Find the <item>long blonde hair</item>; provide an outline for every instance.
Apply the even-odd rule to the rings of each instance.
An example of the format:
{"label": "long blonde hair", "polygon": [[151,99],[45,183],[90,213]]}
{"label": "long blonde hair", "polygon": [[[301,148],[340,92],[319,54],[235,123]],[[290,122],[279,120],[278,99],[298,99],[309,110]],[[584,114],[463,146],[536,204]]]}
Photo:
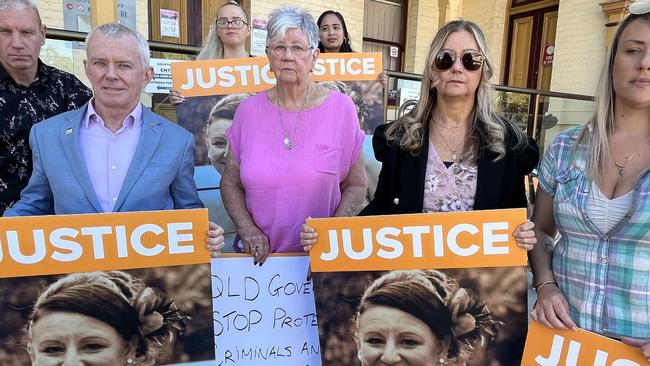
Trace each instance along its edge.
{"label": "long blonde hair", "polygon": [[603,68],[596,93],[595,112],[585,128],[581,131],[574,149],[579,145],[587,145],[587,177],[592,181],[599,182],[599,173],[606,170],[607,166],[611,164],[612,158],[611,152],[609,148],[608,139],[614,130],[615,113],[614,109],[615,95],[613,87],[613,69],[616,55],[619,45],[620,38],[624,30],[634,21],[638,19],[650,22],[650,13],[640,14],[641,15],[631,14],[626,17],[620,24],[616,32],[610,49],[608,53],[606,65]]}
{"label": "long blonde hair", "polygon": [[[201,49],[196,58],[196,60],[201,60],[222,59],[224,56],[223,44],[218,34],[218,31],[216,25],[216,21],[214,21],[210,28],[209,34],[203,44]],[[217,11],[215,16],[215,20],[218,19],[219,13],[225,6],[235,6],[239,8],[244,15],[246,22],[249,22],[249,16],[243,7],[236,1],[230,0],[221,6]]]}
{"label": "long blonde hair", "polygon": [[422,77],[419,103],[411,111],[394,122],[386,129],[385,136],[389,142],[396,143],[403,149],[416,154],[423,145],[428,129],[428,123],[431,118],[437,99],[437,93],[433,83],[438,72],[435,68],[434,61],[437,54],[450,34],[465,31],[473,35],[478,45],[480,52],[485,58],[481,71],[481,80],[476,93],[474,107],[470,117],[470,125],[467,132],[468,137],[472,140],[471,148],[475,147],[479,140],[485,141],[487,148],[497,154],[496,160],[504,158],[506,151],[504,142],[508,124],[511,126],[519,143],[525,140],[523,133],[513,124],[498,117],[491,94],[493,86],[489,81],[493,74],[493,68],[484,34],[476,24],[470,21],[460,20],[455,20],[448,23],[439,30],[431,43]]}

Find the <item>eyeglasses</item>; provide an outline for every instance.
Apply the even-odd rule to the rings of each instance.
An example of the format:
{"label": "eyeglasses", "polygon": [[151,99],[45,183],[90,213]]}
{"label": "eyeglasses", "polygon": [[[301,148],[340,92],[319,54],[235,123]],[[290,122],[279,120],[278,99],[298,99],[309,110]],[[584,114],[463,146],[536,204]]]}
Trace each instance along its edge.
{"label": "eyeglasses", "polygon": [[[467,51],[469,52],[463,52],[460,57],[463,66],[466,70],[471,71],[475,71],[481,68],[482,65],[486,58],[479,52]],[[456,61],[457,57],[456,53],[450,50],[442,50],[437,53],[434,62],[435,66],[438,70],[443,71],[450,69]]]}
{"label": "eyeglasses", "polygon": [[225,29],[229,27],[227,26],[232,26],[233,29],[240,29],[244,27],[244,25],[248,25],[248,23],[243,20],[234,20],[230,21],[226,20],[218,20],[217,19],[216,24],[219,29]]}
{"label": "eyeglasses", "polygon": [[650,12],[650,0],[643,0],[641,1],[637,1],[627,6],[626,9],[629,13],[637,15],[642,15]]}
{"label": "eyeglasses", "polygon": [[280,56],[284,55],[287,49],[290,49],[294,56],[304,56],[313,49],[305,45],[298,44],[292,45],[277,44],[275,45],[267,45],[267,49],[269,49],[274,56]]}

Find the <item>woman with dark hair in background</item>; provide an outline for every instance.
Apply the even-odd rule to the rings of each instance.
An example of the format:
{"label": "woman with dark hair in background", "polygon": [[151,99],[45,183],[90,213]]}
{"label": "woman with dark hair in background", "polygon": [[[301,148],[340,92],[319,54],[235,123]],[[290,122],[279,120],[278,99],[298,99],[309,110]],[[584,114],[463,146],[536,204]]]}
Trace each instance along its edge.
{"label": "woman with dark hair in background", "polygon": [[317,24],[319,28],[319,42],[318,47],[321,53],[337,53],[354,52],[351,47],[350,42],[350,38],[345,21],[341,13],[333,10],[327,10],[320,15],[317,21]]}
{"label": "woman with dark hair in background", "polygon": [[[327,10],[320,15],[317,22],[319,30],[319,40],[318,47],[321,53],[342,53],[355,52],[351,47],[351,42],[349,33],[344,19],[342,14],[333,10]],[[386,74],[382,72],[378,75],[377,80],[384,87],[386,87],[387,79]]]}
{"label": "woman with dark hair in background", "polygon": [[127,365],[140,366],[156,365],[164,347],[172,342],[175,335],[182,333],[189,318],[181,315],[172,300],[168,299],[160,290],[146,286],[142,281],[124,272],[118,271],[70,274],[51,284],[37,299],[27,327],[29,339],[28,351],[33,365],[42,366],[78,365],[107,366]]}
{"label": "woman with dark hair in background", "polygon": [[[220,7],[217,12],[215,22],[210,27],[209,33],[196,59],[197,60],[230,59],[231,58],[245,58],[250,56],[245,47],[247,38],[250,34],[250,27],[248,14],[246,12],[237,1],[231,0]],[[171,88],[170,93],[170,100],[173,105],[181,104],[185,98],[177,91]]]}
{"label": "woman with dark hair in background", "polygon": [[494,320],[486,305],[469,290],[459,287],[455,280],[436,270],[411,270],[407,271],[392,271],[376,279],[365,291],[359,305],[356,316],[356,332],[357,354],[362,366],[398,365],[421,366],[463,366],[470,360],[475,346],[495,337],[500,322]]}
{"label": "woman with dark hair in background", "polygon": [[[650,2],[637,2],[629,6],[630,15],[621,22],[617,30],[597,89],[595,111],[589,122],[558,134],[548,148],[539,168],[539,188],[532,218],[540,244],[529,255],[538,300],[530,316],[549,327],[563,329],[579,327],[617,339],[640,348],[650,362]],[[559,231],[559,241],[553,241]]]}

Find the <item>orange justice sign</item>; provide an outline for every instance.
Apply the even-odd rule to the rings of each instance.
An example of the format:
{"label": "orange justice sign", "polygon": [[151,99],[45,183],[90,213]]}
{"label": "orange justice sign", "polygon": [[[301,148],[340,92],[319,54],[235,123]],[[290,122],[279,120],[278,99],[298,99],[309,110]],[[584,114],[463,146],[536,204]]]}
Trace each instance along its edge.
{"label": "orange justice sign", "polygon": [[604,336],[580,329],[578,331],[550,329],[537,322],[532,321],[529,327],[521,365],[560,366],[577,366],[582,365],[605,366],[637,366],[648,365],[648,362],[639,349]]}
{"label": "orange justice sign", "polygon": [[[175,62],[171,64],[173,87],[186,97],[216,95],[223,95],[237,93],[250,93],[270,89],[275,83],[275,77],[265,56],[257,58],[247,58]],[[329,53],[320,55],[315,64],[312,72],[313,80],[318,81],[329,81],[376,80],[377,76],[383,71],[381,53]]]}
{"label": "orange justice sign", "polygon": [[516,246],[512,233],[515,227],[526,220],[526,209],[508,209],[460,212],[374,216],[346,218],[307,219],[307,224],[314,227],[319,236],[310,252],[312,272],[364,271],[408,269],[432,269],[525,266],[527,260],[526,251]]}
{"label": "orange justice sign", "polygon": [[210,263],[210,255],[205,247],[206,233],[208,229],[208,209],[187,210],[149,211],[137,212],[0,218],[0,278],[119,269],[126,269],[206,263]]}

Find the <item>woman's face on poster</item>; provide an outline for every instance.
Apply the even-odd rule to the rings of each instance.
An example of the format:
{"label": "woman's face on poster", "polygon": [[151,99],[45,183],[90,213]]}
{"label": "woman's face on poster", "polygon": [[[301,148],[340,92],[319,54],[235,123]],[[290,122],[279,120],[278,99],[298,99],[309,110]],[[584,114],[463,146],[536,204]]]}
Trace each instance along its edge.
{"label": "woman's face on poster", "polygon": [[357,337],[358,349],[358,356],[363,366],[382,366],[387,365],[398,366],[436,366],[441,348],[440,343],[431,330],[425,323],[408,313],[392,307],[377,305],[371,305],[359,316]]}
{"label": "woman's face on poster", "polygon": [[222,175],[225,168],[227,147],[226,129],[232,125],[232,120],[225,118],[219,118],[211,121],[209,124],[206,131],[206,141],[208,152],[208,156],[214,168]]}
{"label": "woman's face on poster", "polygon": [[112,327],[105,323],[94,318],[76,313],[60,312],[47,312],[33,324],[31,330],[32,336],[29,350],[33,365],[40,366],[82,365],[87,366],[112,366],[125,364],[128,348],[127,344],[118,332]]}

